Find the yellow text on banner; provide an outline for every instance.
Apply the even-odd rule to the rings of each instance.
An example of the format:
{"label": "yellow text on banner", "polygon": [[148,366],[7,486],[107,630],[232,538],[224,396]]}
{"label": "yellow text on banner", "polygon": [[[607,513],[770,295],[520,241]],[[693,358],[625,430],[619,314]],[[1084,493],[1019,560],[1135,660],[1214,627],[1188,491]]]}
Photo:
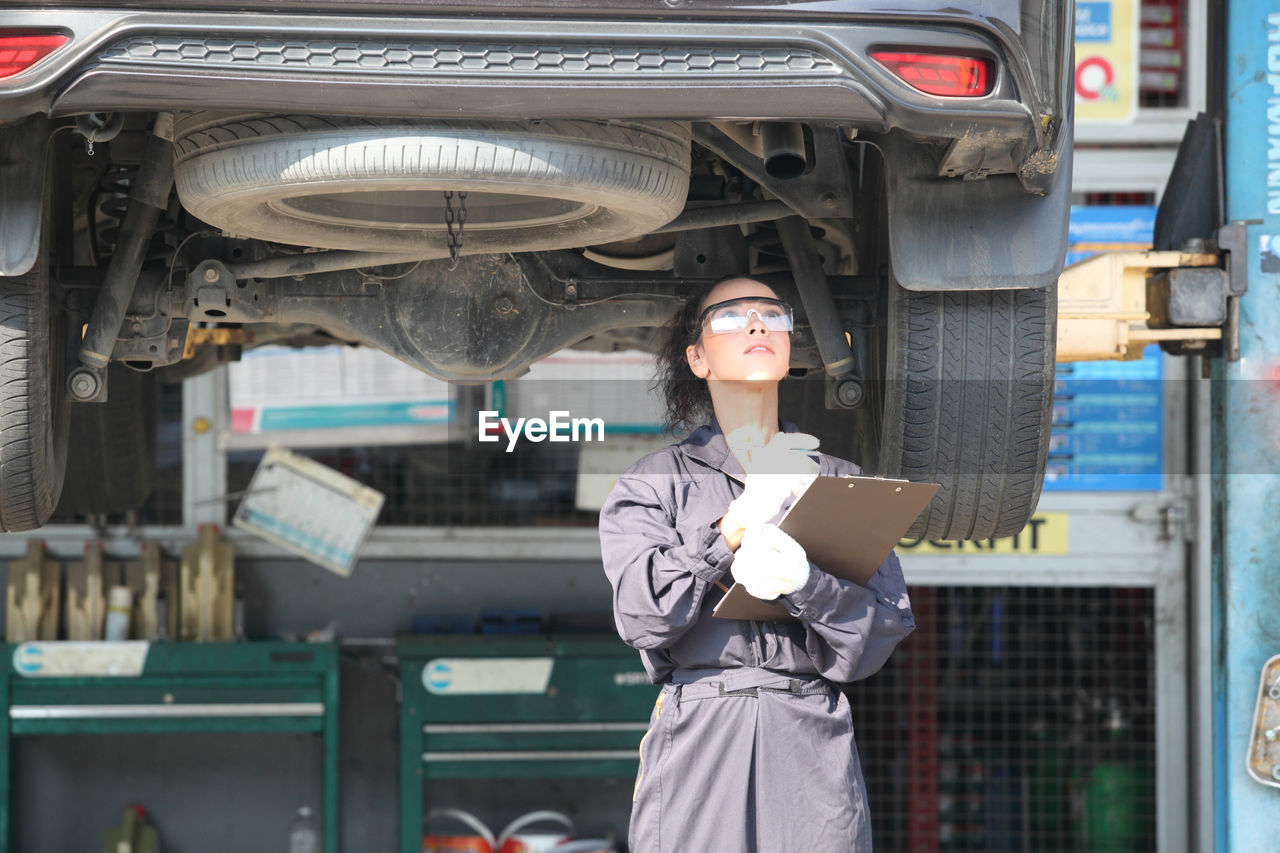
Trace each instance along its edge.
{"label": "yellow text on banner", "polygon": [[946,541],[904,540],[899,543],[896,550],[902,555],[1019,555],[1023,556],[1044,555],[1065,555],[1069,553],[1069,513],[1041,513],[1034,516],[1020,534],[1011,537],[973,541]]}

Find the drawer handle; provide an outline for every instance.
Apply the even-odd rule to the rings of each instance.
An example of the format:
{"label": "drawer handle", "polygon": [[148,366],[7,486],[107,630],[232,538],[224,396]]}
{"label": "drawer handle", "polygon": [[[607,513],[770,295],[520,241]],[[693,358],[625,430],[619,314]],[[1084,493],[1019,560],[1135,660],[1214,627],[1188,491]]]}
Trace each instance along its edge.
{"label": "drawer handle", "polygon": [[323,716],[324,703],[219,703],[213,704],[102,705],[52,705],[11,707],[10,718],[17,720],[116,719],[217,717],[274,717]]}
{"label": "drawer handle", "polygon": [[552,733],[557,732],[580,733],[615,732],[645,732],[648,728],[648,722],[623,722],[581,723],[563,722],[557,723],[462,724],[425,724],[422,731],[426,734],[487,734]]}
{"label": "drawer handle", "polygon": [[506,751],[473,751],[427,752],[423,753],[423,762],[434,763],[453,761],[462,762],[493,761],[548,761],[571,760],[636,760],[637,754],[633,748],[626,750],[580,750]]}

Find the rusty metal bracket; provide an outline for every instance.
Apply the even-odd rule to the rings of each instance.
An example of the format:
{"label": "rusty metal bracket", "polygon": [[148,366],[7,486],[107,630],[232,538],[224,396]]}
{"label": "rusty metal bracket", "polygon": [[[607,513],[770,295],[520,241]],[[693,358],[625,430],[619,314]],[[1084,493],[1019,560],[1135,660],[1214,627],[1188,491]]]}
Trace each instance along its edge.
{"label": "rusty metal bracket", "polygon": [[185,348],[183,354],[183,359],[190,359],[195,355],[199,346],[206,344],[217,346],[239,345],[240,346],[251,345],[255,339],[252,331],[241,328],[213,328],[193,327],[188,330]]}
{"label": "rusty metal bracket", "polygon": [[1270,658],[1262,668],[1258,695],[1250,738],[1247,760],[1247,771],[1252,778],[1262,784],[1280,788],[1280,654]]}

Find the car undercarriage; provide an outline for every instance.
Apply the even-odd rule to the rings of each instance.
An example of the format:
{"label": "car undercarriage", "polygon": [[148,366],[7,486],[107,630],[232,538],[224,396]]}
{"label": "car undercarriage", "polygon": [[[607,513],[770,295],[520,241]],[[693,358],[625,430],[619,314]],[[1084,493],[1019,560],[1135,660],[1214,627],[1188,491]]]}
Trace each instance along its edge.
{"label": "car undercarriage", "polygon": [[300,2],[253,13],[210,1],[177,11],[80,3],[49,12],[17,9],[0,13],[0,39],[26,39],[28,63],[0,82],[0,170],[7,199],[1,211],[0,279],[23,329],[8,344],[34,356],[14,418],[30,433],[31,476],[0,488],[0,525],[7,529],[38,527],[57,497],[67,421],[137,402],[114,389],[121,368],[145,374],[148,382],[182,380],[266,343],[370,345],[445,381],[473,384],[520,376],[534,361],[565,348],[655,350],[658,330],[687,296],[731,273],[765,280],[798,308],[792,373],[805,420],[822,421],[824,445],[879,474],[944,484],[913,532],[930,538],[983,539],[1018,531],[1034,509],[1045,462],[1054,366],[1054,286],[1065,248],[1071,141],[1066,3],[1020,34],[983,9],[863,11],[853,2],[820,16],[815,3],[745,12],[728,2],[647,19],[631,3],[600,4],[593,15],[564,15],[538,3],[510,16],[386,3],[358,14]]}

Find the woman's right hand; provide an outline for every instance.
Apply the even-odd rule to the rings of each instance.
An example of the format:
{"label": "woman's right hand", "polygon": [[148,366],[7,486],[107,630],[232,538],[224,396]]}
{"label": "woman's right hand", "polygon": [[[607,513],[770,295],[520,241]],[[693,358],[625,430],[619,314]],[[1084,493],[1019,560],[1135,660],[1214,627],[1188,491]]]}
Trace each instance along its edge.
{"label": "woman's right hand", "polygon": [[735,581],[743,585],[751,596],[764,600],[770,600],[799,590],[808,580],[811,569],[803,547],[779,528],[768,524],[748,532],[744,537],[742,546],[736,553],[731,568]]}

